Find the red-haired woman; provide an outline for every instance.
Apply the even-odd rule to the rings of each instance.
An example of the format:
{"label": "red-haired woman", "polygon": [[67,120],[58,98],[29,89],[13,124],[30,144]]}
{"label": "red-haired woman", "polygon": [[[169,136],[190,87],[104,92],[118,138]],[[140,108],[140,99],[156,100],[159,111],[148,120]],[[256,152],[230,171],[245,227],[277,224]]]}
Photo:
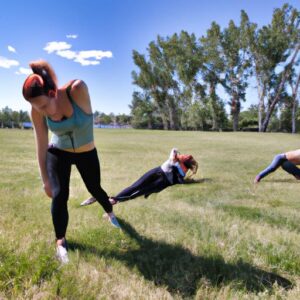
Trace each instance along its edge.
{"label": "red-haired woman", "polygon": [[[184,183],[185,178],[189,177],[189,174],[187,174],[190,170],[190,175],[196,174],[198,168],[198,164],[192,155],[188,155],[180,154],[176,148],[173,148],[168,159],[160,166],[152,169],[147,172],[131,185],[120,192],[115,196],[109,199],[112,205],[139,197],[139,196],[143,196],[146,198],[153,193],[157,193],[172,185],[180,183]],[[97,201],[94,197],[93,197],[87,199],[80,204],[83,206],[89,205]]]}
{"label": "red-haired woman", "polygon": [[[73,80],[59,88],[54,70],[46,61],[39,60],[30,63],[33,74],[29,75],[23,84],[23,97],[32,105],[31,116],[34,127],[37,155],[41,178],[45,192],[52,200],[51,210],[55,233],[57,246],[56,250],[58,259],[63,263],[68,262],[66,235],[69,216],[67,206],[71,168],[72,163],[76,166],[88,190],[102,206],[115,228],[120,226],[112,210],[112,206],[106,193],[100,186],[100,166],[94,142],[93,131],[93,116],[88,88],[82,80]],[[48,137],[48,129],[53,133],[49,144]]]}

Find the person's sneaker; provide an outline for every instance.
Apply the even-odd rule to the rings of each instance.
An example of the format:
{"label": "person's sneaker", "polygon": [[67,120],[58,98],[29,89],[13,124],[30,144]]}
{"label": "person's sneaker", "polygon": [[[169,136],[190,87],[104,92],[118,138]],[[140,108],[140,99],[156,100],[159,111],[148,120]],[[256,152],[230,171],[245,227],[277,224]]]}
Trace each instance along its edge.
{"label": "person's sneaker", "polygon": [[113,214],[115,213],[109,213],[111,214],[106,214],[109,220],[112,225],[113,226],[117,228],[121,229],[121,227],[115,215]]}
{"label": "person's sneaker", "polygon": [[111,205],[115,205],[120,202],[116,200],[115,199],[111,197],[110,196],[109,201],[111,204]]}
{"label": "person's sneaker", "polygon": [[65,247],[61,245],[58,245],[56,249],[56,256],[59,261],[63,264],[67,264],[69,262],[68,253]]}
{"label": "person's sneaker", "polygon": [[90,205],[97,201],[96,198],[92,197],[89,198],[85,200],[79,205],[84,206]]}

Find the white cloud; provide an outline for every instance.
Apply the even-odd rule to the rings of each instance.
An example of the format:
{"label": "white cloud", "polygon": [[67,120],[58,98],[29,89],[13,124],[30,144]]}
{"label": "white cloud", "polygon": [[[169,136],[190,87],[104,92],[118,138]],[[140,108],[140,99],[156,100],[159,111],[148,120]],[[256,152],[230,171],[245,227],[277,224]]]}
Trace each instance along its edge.
{"label": "white cloud", "polygon": [[64,50],[70,49],[73,46],[65,42],[58,42],[54,41],[52,42],[48,42],[46,46],[43,48],[46,52],[50,53],[59,51]]}
{"label": "white cloud", "polygon": [[56,51],[56,54],[59,56],[69,59],[75,59],[77,56],[76,52],[69,50],[59,50],[61,51]]}
{"label": "white cloud", "polygon": [[93,50],[90,50],[86,51],[79,51],[78,56],[85,59],[90,58],[94,58],[98,60],[100,60],[105,57],[110,58],[112,57],[112,53],[113,52],[109,51]]}
{"label": "white cloud", "polygon": [[1,57],[0,55],[0,67],[9,69],[10,68],[14,66],[18,66],[19,64],[19,62],[15,60],[11,60],[4,57]]}
{"label": "white cloud", "polygon": [[83,66],[93,65],[97,65],[100,64],[100,61],[90,60],[85,59],[79,56],[78,57],[77,56],[75,60],[74,58],[74,61],[79,63]]}
{"label": "white cloud", "polygon": [[75,39],[79,36],[76,34],[70,34],[65,36],[68,38],[71,39]]}
{"label": "white cloud", "polygon": [[114,56],[111,51],[94,50],[74,51],[69,49],[73,46],[65,42],[57,42],[53,41],[55,42],[49,42],[44,48],[44,50],[48,52],[49,54],[52,53],[56,53],[55,54],[64,58],[72,60],[75,62],[79,63],[83,66],[93,65],[97,65],[100,64],[100,60],[104,58],[110,58]]}
{"label": "white cloud", "polygon": [[9,45],[8,46],[8,51],[15,53],[16,53],[16,49],[13,47]]}
{"label": "white cloud", "polygon": [[20,67],[18,71],[16,71],[16,74],[19,75],[28,75],[32,73],[32,70],[28,68],[26,68]]}

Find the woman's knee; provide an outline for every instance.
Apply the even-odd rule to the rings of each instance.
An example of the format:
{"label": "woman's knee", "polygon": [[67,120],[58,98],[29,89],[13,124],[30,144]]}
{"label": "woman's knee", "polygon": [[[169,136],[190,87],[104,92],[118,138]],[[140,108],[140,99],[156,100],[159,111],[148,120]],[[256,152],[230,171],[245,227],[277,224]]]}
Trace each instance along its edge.
{"label": "woman's knee", "polygon": [[67,209],[68,193],[59,193],[59,194],[53,197],[52,199],[51,212],[53,213],[57,213],[55,212]]}
{"label": "woman's knee", "polygon": [[89,190],[89,191],[93,197],[95,197],[97,200],[108,199],[108,195],[107,194],[101,187],[102,186],[100,186],[90,189]]}

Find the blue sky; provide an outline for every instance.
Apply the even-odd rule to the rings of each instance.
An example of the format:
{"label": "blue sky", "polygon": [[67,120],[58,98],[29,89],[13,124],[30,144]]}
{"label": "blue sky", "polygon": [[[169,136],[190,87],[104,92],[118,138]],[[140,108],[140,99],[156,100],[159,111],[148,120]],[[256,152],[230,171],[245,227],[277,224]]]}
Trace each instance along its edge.
{"label": "blue sky", "polygon": [[[42,58],[50,62],[56,71],[60,86],[72,79],[82,79],[88,84],[92,102],[93,109],[106,113],[128,113],[133,91],[137,89],[132,83],[131,73],[135,68],[132,58],[132,49],[145,53],[149,42],[156,39],[157,35],[166,36],[185,30],[199,37],[205,34],[212,21],[216,21],[222,28],[226,26],[231,18],[238,23],[241,9],[246,11],[251,21],[257,23],[261,26],[270,23],[274,8],[280,7],[286,2],[300,10],[300,1],[260,0],[149,0],[77,0],[73,1],[59,0],[44,1],[32,0],[12,0],[2,3],[0,13],[0,93],[0,110],[6,106],[16,110],[30,110],[30,106],[22,97],[21,90],[23,82],[29,70],[28,63],[33,60]],[[256,102],[257,94],[253,87],[247,95],[247,103]]]}

